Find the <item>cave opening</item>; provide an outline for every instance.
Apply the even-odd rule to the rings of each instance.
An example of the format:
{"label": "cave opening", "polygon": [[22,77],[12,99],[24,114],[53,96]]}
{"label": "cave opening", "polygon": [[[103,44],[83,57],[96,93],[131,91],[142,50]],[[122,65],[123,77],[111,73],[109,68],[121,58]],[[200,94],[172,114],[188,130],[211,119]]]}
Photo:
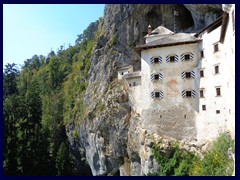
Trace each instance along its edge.
{"label": "cave opening", "polygon": [[177,8],[178,14],[178,16],[176,16],[176,26],[178,30],[183,31],[191,27],[194,27],[194,22],[191,12],[183,5],[178,5],[181,7]]}

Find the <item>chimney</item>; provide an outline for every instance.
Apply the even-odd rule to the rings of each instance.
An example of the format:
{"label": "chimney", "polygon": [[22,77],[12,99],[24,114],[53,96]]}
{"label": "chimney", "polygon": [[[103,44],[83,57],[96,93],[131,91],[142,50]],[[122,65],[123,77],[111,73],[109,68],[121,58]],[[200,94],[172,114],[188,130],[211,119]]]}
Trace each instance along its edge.
{"label": "chimney", "polygon": [[148,27],[148,35],[151,35],[152,29],[150,24]]}

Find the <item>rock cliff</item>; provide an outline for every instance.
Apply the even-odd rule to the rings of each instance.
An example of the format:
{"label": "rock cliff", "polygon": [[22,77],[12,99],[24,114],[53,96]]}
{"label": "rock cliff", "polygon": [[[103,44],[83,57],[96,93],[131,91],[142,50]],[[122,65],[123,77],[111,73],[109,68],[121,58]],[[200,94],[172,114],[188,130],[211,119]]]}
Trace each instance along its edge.
{"label": "rock cliff", "polygon": [[[187,4],[186,5],[176,4],[149,5],[133,4],[130,5],[124,4],[119,5],[115,4],[105,6],[101,35],[93,50],[93,56],[89,76],[89,84],[85,96],[85,104],[87,108],[87,118],[74,128],[78,130],[79,141],[77,144],[85,152],[87,161],[91,168],[93,175],[106,175],[110,174],[129,175],[142,175],[156,170],[158,166],[154,159],[151,150],[152,143],[161,142],[166,150],[174,139],[170,136],[161,136],[157,133],[149,132],[144,128],[143,122],[137,113],[133,112],[128,103],[128,86],[124,82],[117,79],[117,69],[122,66],[133,65],[135,70],[140,70],[140,57],[133,49],[136,45],[143,44],[148,25],[151,24],[153,29],[161,25],[173,31],[195,32],[199,29],[207,25],[217,18],[222,14],[222,10],[221,5],[207,5],[203,4],[199,5]],[[180,140],[183,147],[187,149],[197,150],[193,145],[196,140],[187,141],[183,139]],[[178,16],[174,17],[173,11],[178,11]]]}

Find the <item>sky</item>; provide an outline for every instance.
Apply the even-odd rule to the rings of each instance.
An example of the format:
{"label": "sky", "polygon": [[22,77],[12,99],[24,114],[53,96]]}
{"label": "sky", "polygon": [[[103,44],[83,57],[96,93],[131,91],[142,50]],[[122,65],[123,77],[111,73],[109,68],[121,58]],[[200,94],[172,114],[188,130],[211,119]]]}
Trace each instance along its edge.
{"label": "sky", "polygon": [[69,44],[74,45],[78,34],[82,34],[89,24],[99,19],[99,17],[103,17],[104,4],[3,4],[3,68],[8,63],[13,63],[23,65],[25,60],[30,58],[34,55],[42,55],[46,56],[52,50],[56,52],[61,45],[65,46],[65,48],[69,47]]}

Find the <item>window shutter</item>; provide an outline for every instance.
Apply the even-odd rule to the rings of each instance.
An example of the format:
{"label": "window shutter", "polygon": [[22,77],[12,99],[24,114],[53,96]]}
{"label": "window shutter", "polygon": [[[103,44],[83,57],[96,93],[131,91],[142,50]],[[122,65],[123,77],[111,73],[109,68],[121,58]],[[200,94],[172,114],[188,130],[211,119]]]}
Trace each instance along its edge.
{"label": "window shutter", "polygon": [[193,70],[191,73],[191,78],[195,79],[195,72]]}
{"label": "window shutter", "polygon": [[186,91],[184,89],[182,92],[182,97],[185,98],[186,96]]}
{"label": "window shutter", "polygon": [[187,78],[186,77],[186,72],[185,71],[181,73],[182,80],[183,79]]}
{"label": "window shutter", "polygon": [[169,63],[170,61],[170,56],[167,56],[166,58],[166,62]]}
{"label": "window shutter", "polygon": [[150,63],[153,64],[154,62],[154,57],[153,57],[150,59]]}
{"label": "window shutter", "polygon": [[151,74],[151,81],[154,81],[154,74]]}
{"label": "window shutter", "polygon": [[160,72],[159,74],[159,80],[162,80],[163,78],[163,76]]}
{"label": "window shutter", "polygon": [[154,99],[155,95],[155,93],[153,92],[151,92],[151,98]]}
{"label": "window shutter", "polygon": [[193,61],[194,59],[194,54],[192,53],[190,53],[190,60]]}
{"label": "window shutter", "polygon": [[175,62],[178,62],[178,55],[175,55]]}
{"label": "window shutter", "polygon": [[160,55],[158,61],[159,59],[159,63],[162,63],[162,57]]}
{"label": "window shutter", "polygon": [[196,95],[196,91],[192,90],[191,93],[192,97],[194,97],[195,99]]}
{"label": "window shutter", "polygon": [[164,95],[162,91],[160,91],[159,94],[160,94],[160,98],[163,98]]}
{"label": "window shutter", "polygon": [[181,54],[180,59],[181,57],[181,61],[184,61],[185,59],[185,54]]}

